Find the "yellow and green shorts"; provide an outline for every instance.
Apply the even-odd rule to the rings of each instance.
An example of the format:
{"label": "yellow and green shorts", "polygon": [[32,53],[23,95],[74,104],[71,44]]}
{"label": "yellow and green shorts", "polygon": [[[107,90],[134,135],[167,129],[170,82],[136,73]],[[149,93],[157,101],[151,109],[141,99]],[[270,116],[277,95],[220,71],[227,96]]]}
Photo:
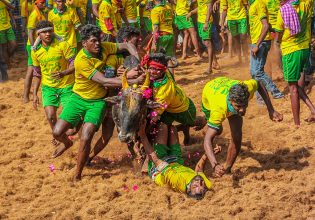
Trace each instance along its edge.
{"label": "yellow and green shorts", "polygon": [[193,21],[191,17],[190,17],[188,21],[187,22],[186,15],[182,15],[180,16],[176,16],[175,19],[175,25],[177,26],[178,30],[180,30],[192,28],[194,27]]}
{"label": "yellow and green shorts", "polygon": [[85,123],[91,123],[95,125],[96,129],[98,129],[102,123],[103,119],[104,119],[106,107],[106,103],[104,99],[92,99],[94,100],[85,99],[81,97],[77,94],[76,93],[72,93],[70,97],[68,102],[62,111],[59,117],[61,119],[68,122],[74,127],[83,119],[84,124]]}
{"label": "yellow and green shorts", "polygon": [[61,104],[64,108],[65,106],[69,100],[70,96],[72,95],[72,91],[73,85],[63,88],[56,88],[44,85],[42,85],[42,99],[43,107],[52,106],[53,106],[58,108],[60,105]]}
{"label": "yellow and green shorts", "polygon": [[300,79],[301,75],[301,71],[302,72],[309,68],[310,63],[309,59],[310,55],[310,49],[308,48],[304,49],[293,52],[282,56],[282,62],[283,68],[284,80],[288,82],[296,82]]}
{"label": "yellow and green shorts", "polygon": [[193,126],[196,118],[196,109],[194,104],[189,98],[189,106],[187,110],[183,112],[179,113],[171,113],[166,111],[165,110],[161,116],[160,121],[168,125],[173,125],[171,124],[175,121],[184,125],[188,125]]}
{"label": "yellow and green shorts", "polygon": [[204,25],[204,23],[202,23],[198,22],[198,33],[200,37],[203,41],[208,40],[212,39],[211,38],[212,30],[212,23],[209,23],[208,28],[205,32],[203,29]]}
{"label": "yellow and green shorts", "polygon": [[234,20],[228,20],[227,22],[228,28],[231,33],[232,36],[237,36],[241,34],[246,34],[247,32],[247,22],[246,18],[242,18],[244,19]]}
{"label": "yellow and green shorts", "polygon": [[5,30],[1,30],[0,33],[0,44],[4,44],[10,41],[12,41],[16,40],[16,38],[13,30],[11,26],[10,28],[9,28]]}
{"label": "yellow and green shorts", "polygon": [[[150,18],[148,17],[143,17],[144,23],[144,29],[148,34],[148,32],[152,32],[152,22]],[[141,27],[140,18],[141,17],[137,17],[138,28],[139,27]]]}
{"label": "yellow and green shorts", "polygon": [[170,35],[163,35],[158,38],[157,43],[157,49],[158,53],[161,49],[165,50],[166,55],[169,56],[174,56],[174,35],[172,34],[168,34]]}

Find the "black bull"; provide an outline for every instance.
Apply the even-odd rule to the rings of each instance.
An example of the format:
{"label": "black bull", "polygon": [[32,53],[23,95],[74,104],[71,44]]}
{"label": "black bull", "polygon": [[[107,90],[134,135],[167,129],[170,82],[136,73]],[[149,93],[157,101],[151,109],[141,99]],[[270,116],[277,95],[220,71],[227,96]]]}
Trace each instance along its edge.
{"label": "black bull", "polygon": [[149,99],[143,96],[143,91],[149,88],[150,82],[149,74],[147,72],[145,81],[141,87],[136,86],[138,85],[129,86],[126,77],[126,73],[124,73],[122,77],[122,89],[120,95],[106,98],[105,100],[114,104],[112,108],[112,113],[113,119],[117,128],[119,132],[118,136],[120,141],[123,142],[128,143],[136,140],[137,134],[139,130],[140,126],[145,126],[146,117],[148,108],[156,108],[160,107],[160,104]]}

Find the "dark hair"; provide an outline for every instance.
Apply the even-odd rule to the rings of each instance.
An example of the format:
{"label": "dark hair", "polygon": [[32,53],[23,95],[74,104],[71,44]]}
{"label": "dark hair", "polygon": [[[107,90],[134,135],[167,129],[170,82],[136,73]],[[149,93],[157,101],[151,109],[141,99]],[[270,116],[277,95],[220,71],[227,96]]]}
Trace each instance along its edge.
{"label": "dark hair", "polygon": [[119,30],[117,36],[117,41],[118,43],[122,43],[126,40],[127,40],[133,36],[136,35],[136,36],[140,36],[140,30],[137,28],[130,26],[126,27],[124,27],[120,29]]}
{"label": "dark hair", "polygon": [[250,94],[246,85],[241,83],[242,84],[237,84],[232,86],[229,91],[229,99],[233,101],[238,104],[243,105],[247,105]]}
{"label": "dark hair", "polygon": [[165,52],[161,50],[161,52],[157,53],[153,53],[149,55],[149,59],[160,63],[166,66],[168,66],[168,61],[171,60],[171,57],[164,55],[166,54],[162,52]]}
{"label": "dark hair", "polygon": [[123,66],[126,68],[131,69],[135,68],[136,67],[140,64],[140,62],[135,56],[131,55],[127,56],[124,60]]}
{"label": "dark hair", "polygon": [[49,21],[43,20],[36,23],[36,30],[38,30],[49,27],[53,27],[53,24]]}
{"label": "dark hair", "polygon": [[96,26],[91,24],[86,24],[88,25],[83,26],[81,29],[80,33],[82,41],[88,40],[91,36],[97,37],[99,38],[101,33],[101,29],[100,28]]}

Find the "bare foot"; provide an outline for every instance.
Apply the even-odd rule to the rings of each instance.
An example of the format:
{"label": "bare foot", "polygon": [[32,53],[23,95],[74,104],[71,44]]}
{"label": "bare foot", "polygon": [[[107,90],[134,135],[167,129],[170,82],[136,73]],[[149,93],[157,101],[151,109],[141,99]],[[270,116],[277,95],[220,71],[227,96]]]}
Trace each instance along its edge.
{"label": "bare foot", "polygon": [[184,60],[188,58],[189,57],[185,54],[183,54],[181,58],[182,59]]}
{"label": "bare foot", "polygon": [[51,141],[52,145],[55,147],[56,147],[60,145],[60,142],[53,138]]}
{"label": "bare foot", "polygon": [[220,70],[220,66],[218,62],[214,62],[212,65],[212,68],[216,70]]}
{"label": "bare foot", "polygon": [[315,122],[315,115],[313,112],[309,117],[305,119],[305,122],[311,123]]}
{"label": "bare foot", "polygon": [[76,174],[73,178],[73,182],[76,182],[81,181],[81,175]]}
{"label": "bare foot", "polygon": [[23,101],[24,103],[28,103],[30,100],[28,96],[26,96],[28,97],[24,96]]}
{"label": "bare foot", "polygon": [[73,145],[73,142],[69,140],[69,144],[66,145],[62,143],[60,145],[55,151],[52,156],[52,158],[55,158],[60,156],[69,148]]}
{"label": "bare foot", "polygon": [[204,70],[204,74],[209,74],[209,75],[213,73],[212,69],[208,68],[205,72]]}

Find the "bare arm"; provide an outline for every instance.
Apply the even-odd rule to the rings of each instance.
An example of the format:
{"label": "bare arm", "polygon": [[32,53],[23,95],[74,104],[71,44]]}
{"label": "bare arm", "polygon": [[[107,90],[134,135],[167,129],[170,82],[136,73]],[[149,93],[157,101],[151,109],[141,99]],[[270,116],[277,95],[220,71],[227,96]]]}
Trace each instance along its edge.
{"label": "bare arm", "polygon": [[136,46],[130,43],[119,43],[118,45],[118,49],[117,53],[119,53],[123,51],[123,50],[127,50],[130,54],[138,58],[139,60],[139,54],[138,56],[137,48],[135,47]]}
{"label": "bare arm", "polygon": [[95,17],[99,18],[98,9],[99,5],[97,4],[92,4],[92,11]]}
{"label": "bare arm", "polygon": [[235,115],[234,116],[228,117],[228,119],[230,127],[231,135],[232,139],[228,148],[227,156],[226,161],[226,172],[230,172],[233,165],[239,153],[241,148],[242,136],[242,131],[243,119],[241,116]]}
{"label": "bare arm", "polygon": [[220,22],[221,30],[224,29],[224,25],[227,13],[227,10],[223,10],[222,13],[221,21]]}
{"label": "bare arm", "polygon": [[[101,72],[97,71],[92,78],[92,80],[103,85],[104,87],[113,88],[118,88],[122,87],[122,83],[120,78],[117,77],[113,78],[106,78]],[[132,85],[133,84],[139,84],[143,81],[144,77],[142,75],[136,79],[130,79],[129,78],[128,83]]]}
{"label": "bare arm", "polygon": [[37,95],[39,87],[41,83],[41,77],[36,76],[32,77],[34,78],[33,87],[33,106],[36,111],[38,108],[39,103],[39,99]]}
{"label": "bare arm", "polygon": [[0,0],[2,2],[3,2],[8,9],[12,9],[12,10],[16,8],[11,4],[9,4],[11,3],[5,0]]}
{"label": "bare arm", "polygon": [[258,91],[259,93],[262,97],[267,107],[268,112],[271,120],[279,122],[283,120],[283,115],[274,110],[274,108],[272,104],[268,93],[265,87],[262,82],[258,81]]}
{"label": "bare arm", "polygon": [[28,36],[30,41],[31,46],[33,46],[35,41],[34,36],[35,35],[33,35],[35,30],[34,29],[30,29],[28,32]]}
{"label": "bare arm", "polygon": [[266,18],[265,18],[261,20],[261,22],[263,26],[260,36],[257,42],[255,47],[253,48],[252,48],[251,52],[253,56],[256,56],[256,54],[259,50],[259,47],[260,45],[264,40],[269,30],[269,26],[268,22]]}

